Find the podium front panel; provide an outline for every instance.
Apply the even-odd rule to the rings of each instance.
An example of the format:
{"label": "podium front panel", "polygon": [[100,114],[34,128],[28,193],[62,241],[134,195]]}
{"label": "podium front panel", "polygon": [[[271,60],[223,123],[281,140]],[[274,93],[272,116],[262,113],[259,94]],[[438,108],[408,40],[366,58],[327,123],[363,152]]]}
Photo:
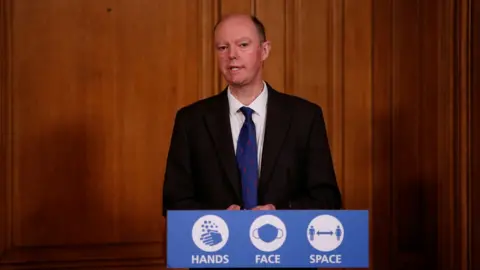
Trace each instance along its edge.
{"label": "podium front panel", "polygon": [[167,215],[167,268],[259,268],[309,267],[313,268],[330,267],[346,268],[351,267],[369,267],[369,240],[368,211],[362,210],[287,210],[265,211],[225,211],[169,211]]}

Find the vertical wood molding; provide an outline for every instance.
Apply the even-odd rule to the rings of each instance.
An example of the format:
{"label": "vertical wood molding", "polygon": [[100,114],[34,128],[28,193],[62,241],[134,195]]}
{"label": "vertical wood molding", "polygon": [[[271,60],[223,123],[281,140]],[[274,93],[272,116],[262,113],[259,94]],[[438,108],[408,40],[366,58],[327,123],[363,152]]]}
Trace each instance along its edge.
{"label": "vertical wood molding", "polygon": [[11,19],[10,14],[11,4],[9,0],[0,0],[0,218],[0,262],[3,253],[11,247],[11,213],[10,209],[11,203],[11,194],[10,192],[11,180],[11,109],[10,65]]}
{"label": "vertical wood molding", "polygon": [[343,136],[343,184],[345,206],[349,209],[371,209],[372,147],[372,124],[371,120],[372,112],[371,108],[372,104],[372,81],[371,33],[371,8],[372,2],[368,0],[345,0],[344,5],[344,30],[339,32],[344,33],[343,52],[343,115],[343,134],[333,134],[337,136]]}
{"label": "vertical wood molding", "polygon": [[467,107],[461,108],[459,102],[459,94],[461,90],[461,84],[459,58],[458,44],[455,44],[459,37],[455,26],[461,18],[455,12],[460,10],[455,1],[449,0],[439,1],[438,16],[438,34],[439,38],[438,59],[438,153],[438,204],[437,241],[438,245],[437,252],[437,264],[439,269],[453,269],[461,267],[461,253],[462,249],[460,245],[463,233],[461,218],[461,181],[462,152],[461,147],[462,140],[461,121],[458,117],[459,111],[467,109]]}
{"label": "vertical wood molding", "polygon": [[0,258],[6,248],[6,231],[7,219],[3,217],[6,217],[6,177],[7,141],[6,137],[7,131],[7,127],[6,123],[7,117],[7,112],[6,108],[7,104],[6,97],[7,88],[6,83],[7,62],[6,35],[6,21],[5,0],[0,0],[0,218],[1,216],[0,223]]}
{"label": "vertical wood molding", "polygon": [[459,247],[456,251],[458,253],[456,262],[460,270],[465,270],[474,269],[470,267],[471,253],[470,241],[471,233],[470,215],[471,203],[471,195],[469,186],[472,180],[471,175],[472,164],[471,160],[472,156],[472,134],[473,123],[471,117],[473,97],[471,81],[472,76],[471,59],[472,25],[474,29],[471,19],[471,0],[461,0],[456,2],[456,33],[455,37],[456,43],[456,51],[457,79],[456,86],[458,89],[457,98],[458,122],[458,139],[457,146],[458,152],[457,159],[458,165],[457,176],[459,180],[457,185],[458,189],[457,195],[458,201],[456,208],[458,212],[456,217],[459,220],[457,230],[459,232],[456,245]]}
{"label": "vertical wood molding", "polygon": [[372,269],[379,270],[392,268],[393,260],[393,254],[396,249],[393,245],[393,230],[391,201],[392,195],[392,123],[391,106],[392,108],[393,67],[392,63],[393,57],[393,0],[387,0],[383,1],[373,1],[372,28],[373,85],[372,93],[373,125],[372,135],[373,147],[373,163],[372,204],[371,216],[375,218],[372,219],[372,240],[373,252]]}
{"label": "vertical wood molding", "polygon": [[471,173],[468,186],[470,191],[469,211],[468,224],[470,231],[469,238],[471,242],[469,243],[470,259],[469,270],[475,270],[480,268],[480,242],[480,105],[480,17],[480,0],[470,0],[471,22],[469,32],[471,36],[471,43],[470,53],[471,64],[470,69],[471,75],[470,79],[471,87],[471,108],[470,117],[471,128],[470,132],[471,136],[471,155],[470,157]]}
{"label": "vertical wood molding", "polygon": [[328,34],[330,42],[329,66],[330,88],[329,94],[330,98],[329,103],[331,104],[330,125],[328,132],[328,137],[330,141],[334,158],[334,162],[337,179],[342,194],[345,194],[345,185],[344,181],[345,169],[344,163],[345,151],[344,144],[345,140],[344,125],[345,94],[344,83],[344,70],[345,64],[344,53],[345,49],[344,45],[345,13],[345,0],[329,0],[330,7],[329,18],[330,25]]}
{"label": "vertical wood molding", "polygon": [[285,31],[286,23],[286,9],[285,2],[276,0],[262,0],[260,1],[255,1],[255,14],[263,23],[266,29],[266,35],[267,39],[271,44],[271,49],[269,55],[264,64],[264,68],[262,74],[264,80],[269,83],[272,87],[281,92],[285,92],[285,63],[286,53],[285,49],[286,39]]}
{"label": "vertical wood molding", "polygon": [[285,92],[290,93],[296,88],[296,82],[295,80],[297,72],[298,66],[298,60],[295,56],[299,40],[299,18],[298,13],[300,9],[300,5],[301,1],[292,1],[286,0],[286,21],[285,34],[286,38],[285,51],[286,52],[285,59],[285,67],[286,71],[285,78]]}
{"label": "vertical wood molding", "polygon": [[427,95],[428,91],[421,91],[422,79],[426,74],[422,68],[421,46],[423,39],[421,31],[421,20],[419,2],[414,0],[394,0],[393,5],[393,26],[391,30],[393,35],[392,66],[392,103],[390,107],[392,130],[392,178],[392,194],[391,203],[392,207],[393,243],[392,248],[395,255],[393,263],[398,269],[423,266],[425,261],[429,261],[424,254],[424,244],[429,244],[425,240],[426,232],[424,222],[427,218],[427,214],[432,212],[426,211],[424,197],[428,191],[423,190],[423,182],[428,180],[423,173],[420,144],[421,137],[426,135],[419,132],[422,121],[421,100],[423,95]]}
{"label": "vertical wood molding", "polygon": [[[218,64],[216,60],[215,60],[214,61],[213,69],[213,73],[214,85],[215,93],[219,93],[223,88],[222,81],[223,79],[220,71],[219,70]],[[221,10],[222,7],[221,0],[214,0],[213,10],[214,18],[216,19],[215,23],[220,19],[222,15]],[[215,56],[214,54],[214,60]]]}
{"label": "vertical wood molding", "polygon": [[217,65],[215,59],[215,55],[213,39],[214,39],[213,27],[218,19],[218,12],[219,0],[198,0],[199,23],[197,24],[198,30],[198,38],[201,42],[200,51],[199,55],[201,59],[199,69],[199,89],[200,87],[199,98],[202,99],[219,92],[217,80],[218,73],[217,70]]}

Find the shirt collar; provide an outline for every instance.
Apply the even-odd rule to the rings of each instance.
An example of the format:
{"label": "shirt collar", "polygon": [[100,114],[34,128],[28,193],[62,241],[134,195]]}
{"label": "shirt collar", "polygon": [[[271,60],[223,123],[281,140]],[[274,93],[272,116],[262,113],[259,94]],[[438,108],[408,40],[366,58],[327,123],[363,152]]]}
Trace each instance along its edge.
{"label": "shirt collar", "polygon": [[266,107],[268,96],[268,90],[267,86],[265,82],[263,82],[263,88],[261,93],[260,94],[252,103],[248,105],[244,105],[235,98],[232,94],[230,88],[228,88],[228,98],[230,115],[233,115],[237,113],[241,107],[245,106],[250,108],[254,110],[254,113],[259,114],[257,115],[264,116],[266,113]]}

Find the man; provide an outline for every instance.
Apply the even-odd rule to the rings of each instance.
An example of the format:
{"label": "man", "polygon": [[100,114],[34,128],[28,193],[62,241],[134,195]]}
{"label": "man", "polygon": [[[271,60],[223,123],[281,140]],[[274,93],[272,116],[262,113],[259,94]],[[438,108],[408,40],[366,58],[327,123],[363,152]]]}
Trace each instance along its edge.
{"label": "man", "polygon": [[340,209],[342,205],[341,197],[336,180],[322,111],[320,107],[303,99],[278,92],[262,79],[263,62],[267,59],[271,48],[270,42],[266,40],[264,27],[257,18],[247,15],[231,15],[222,19],[215,27],[215,46],[219,67],[228,85],[220,94],[197,102],[181,109],[177,112],[167,160],[163,196],[164,216],[167,210],[201,209],[256,210],[297,209]]}

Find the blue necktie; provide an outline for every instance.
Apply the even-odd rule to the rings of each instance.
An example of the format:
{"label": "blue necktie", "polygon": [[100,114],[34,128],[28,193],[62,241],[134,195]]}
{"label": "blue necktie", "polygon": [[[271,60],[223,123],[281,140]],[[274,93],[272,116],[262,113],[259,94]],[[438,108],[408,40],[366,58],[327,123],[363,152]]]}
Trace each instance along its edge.
{"label": "blue necktie", "polygon": [[253,110],[247,107],[243,107],[239,110],[245,115],[245,120],[240,132],[237,145],[237,151],[236,155],[238,167],[240,171],[242,186],[242,196],[245,209],[250,209],[257,206],[257,186],[258,172],[257,151],[256,134],[255,125],[252,119]]}

